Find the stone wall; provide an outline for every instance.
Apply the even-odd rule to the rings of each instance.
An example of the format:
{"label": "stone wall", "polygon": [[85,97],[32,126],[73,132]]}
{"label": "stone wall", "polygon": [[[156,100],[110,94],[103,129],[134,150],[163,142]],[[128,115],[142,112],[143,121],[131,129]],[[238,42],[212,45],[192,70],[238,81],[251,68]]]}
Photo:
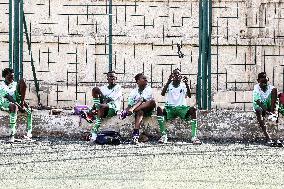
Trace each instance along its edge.
{"label": "stone wall", "polygon": [[[24,9],[32,44],[32,50],[40,86],[40,94],[43,105],[62,107],[74,106],[75,102],[91,105],[91,88],[96,85],[102,85],[106,80],[105,73],[109,70],[108,55],[108,1],[91,0],[25,0]],[[144,72],[149,78],[149,83],[155,90],[155,97],[161,105],[164,100],[160,95],[161,88],[174,68],[180,68],[183,74],[189,76],[192,93],[196,92],[196,79],[198,60],[198,0],[173,1],[139,0],[113,0],[113,69],[119,73],[118,80],[125,88],[124,100],[128,97],[129,90],[135,86],[133,75],[139,72]],[[284,20],[283,10],[284,4],[279,0],[219,0],[213,2],[212,60],[212,90],[213,108],[228,108],[250,110],[251,106],[253,86],[256,82],[256,76],[259,71],[267,71],[271,83],[283,91],[283,53]],[[0,69],[8,67],[8,0],[1,0],[0,5]],[[29,92],[28,97],[31,104],[37,104],[27,44],[24,44],[24,76],[29,84]],[[185,56],[179,59],[177,44],[182,45],[181,51]],[[195,106],[195,94],[189,103]]]}

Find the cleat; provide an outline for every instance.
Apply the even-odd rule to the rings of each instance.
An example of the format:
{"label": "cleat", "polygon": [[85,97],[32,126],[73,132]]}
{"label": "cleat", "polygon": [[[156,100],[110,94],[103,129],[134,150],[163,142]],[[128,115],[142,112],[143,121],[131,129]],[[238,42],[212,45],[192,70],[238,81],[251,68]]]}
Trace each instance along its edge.
{"label": "cleat", "polygon": [[267,119],[273,122],[275,122],[277,119],[277,115],[272,113],[268,116],[268,118]]}
{"label": "cleat", "polygon": [[163,134],[165,135],[162,135],[160,139],[159,138],[158,143],[162,143],[161,144],[169,142],[168,141],[168,139],[167,134]]}
{"label": "cleat", "polygon": [[14,143],[15,141],[15,137],[13,136],[11,136],[9,140],[6,142],[10,143]]}
{"label": "cleat", "polygon": [[139,144],[139,135],[133,135],[132,142],[132,143],[136,145]]}
{"label": "cleat", "polygon": [[91,144],[95,144],[96,142],[97,137],[97,133],[92,133],[90,139],[89,143]]}
{"label": "cleat", "polygon": [[128,116],[128,114],[124,109],[120,114],[119,119],[123,120],[124,119]]}
{"label": "cleat", "polygon": [[194,146],[195,145],[201,145],[203,143],[196,137],[192,138],[191,140]]}

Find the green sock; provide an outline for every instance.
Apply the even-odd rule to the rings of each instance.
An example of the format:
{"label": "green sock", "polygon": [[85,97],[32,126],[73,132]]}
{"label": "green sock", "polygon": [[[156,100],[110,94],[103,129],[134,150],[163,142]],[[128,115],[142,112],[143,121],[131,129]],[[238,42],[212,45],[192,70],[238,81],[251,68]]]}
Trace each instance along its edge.
{"label": "green sock", "polygon": [[93,102],[97,110],[98,109],[99,109],[100,102],[100,98],[93,98]]}
{"label": "green sock", "polygon": [[16,125],[17,117],[17,113],[12,112],[11,114],[10,112],[10,122],[11,134],[14,135],[16,134]]}
{"label": "green sock", "polygon": [[157,118],[160,129],[161,134],[163,135],[167,134],[166,131],[165,123],[165,119],[164,116],[157,116]]}
{"label": "green sock", "polygon": [[31,133],[32,129],[32,124],[33,120],[31,111],[29,111],[27,117],[27,127],[28,131],[30,131]]}
{"label": "green sock", "polygon": [[97,133],[99,128],[101,125],[102,119],[98,117],[97,117],[94,125],[92,131],[93,133]]}
{"label": "green sock", "polygon": [[197,120],[196,119],[192,119],[191,122],[192,136],[192,138],[196,137],[197,133]]}

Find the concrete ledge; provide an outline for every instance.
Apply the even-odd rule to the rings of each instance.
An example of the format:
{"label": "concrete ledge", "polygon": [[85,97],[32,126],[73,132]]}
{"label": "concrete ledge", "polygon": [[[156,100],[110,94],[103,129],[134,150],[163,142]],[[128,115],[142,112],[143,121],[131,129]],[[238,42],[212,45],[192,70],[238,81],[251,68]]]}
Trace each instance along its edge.
{"label": "concrete ledge", "polygon": [[[198,121],[199,127],[198,134],[201,139],[214,139],[218,140],[223,139],[231,139],[242,140],[253,139],[257,137],[264,137],[257,123],[253,112],[249,112],[228,110],[213,110],[211,111],[198,111]],[[78,139],[82,137],[83,133],[90,131],[92,125],[83,120],[82,119],[82,124],[79,124],[79,116],[73,115],[71,111],[64,111],[59,114],[61,115],[49,115],[50,111],[44,110],[34,110],[33,135],[36,137],[62,137]],[[123,120],[119,120],[118,117],[103,120],[101,129],[104,130],[110,130],[109,129],[118,131],[124,137],[130,137],[134,123],[134,117],[130,116]],[[167,123],[167,128],[169,132],[169,137],[176,139],[189,139],[191,135],[191,129],[186,122],[179,119],[177,119]],[[155,117],[150,118],[145,118],[143,122],[142,132],[150,136],[159,136],[159,127]],[[284,137],[284,120],[281,118],[278,125],[274,124],[268,124],[269,131],[273,137],[281,138]],[[0,131],[0,137],[10,136],[9,135],[10,130],[8,126],[9,120],[8,114],[1,112],[0,117],[0,122],[1,126]],[[22,136],[25,132],[26,124],[26,117],[23,115],[18,115],[18,125],[17,134]]]}

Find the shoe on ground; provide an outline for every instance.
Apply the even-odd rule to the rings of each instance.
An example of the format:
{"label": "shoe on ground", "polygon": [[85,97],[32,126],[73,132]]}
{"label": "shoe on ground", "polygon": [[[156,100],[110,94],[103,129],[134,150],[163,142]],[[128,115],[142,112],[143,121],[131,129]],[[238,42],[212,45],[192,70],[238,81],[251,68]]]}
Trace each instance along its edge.
{"label": "shoe on ground", "polygon": [[23,136],[23,139],[26,140],[32,140],[32,135],[31,131],[28,131],[26,135]]}
{"label": "shoe on ground", "polygon": [[275,142],[271,139],[268,139],[266,142],[267,145],[273,147],[275,146]]}
{"label": "shoe on ground", "polygon": [[196,137],[192,138],[191,140],[194,146],[195,145],[199,145],[203,143]]}
{"label": "shoe on ground", "polygon": [[15,141],[15,137],[13,136],[11,136],[9,140],[6,142],[10,143],[14,143]]}
{"label": "shoe on ground", "polygon": [[124,119],[127,117],[128,113],[124,110],[120,113],[119,119],[123,120]]}
{"label": "shoe on ground", "polygon": [[277,119],[277,114],[271,113],[268,117],[267,119],[273,122],[275,122]]}
{"label": "shoe on ground", "polygon": [[280,140],[278,140],[276,141],[277,147],[284,147]]}
{"label": "shoe on ground", "polygon": [[158,143],[162,143],[160,144],[167,143],[168,142],[168,138],[166,133],[165,135],[162,135],[160,139],[159,138]]}
{"label": "shoe on ground", "polygon": [[139,144],[139,135],[133,135],[132,142],[134,144]]}
{"label": "shoe on ground", "polygon": [[96,142],[97,134],[96,133],[92,133],[91,136],[89,143],[91,144],[95,144]]}

